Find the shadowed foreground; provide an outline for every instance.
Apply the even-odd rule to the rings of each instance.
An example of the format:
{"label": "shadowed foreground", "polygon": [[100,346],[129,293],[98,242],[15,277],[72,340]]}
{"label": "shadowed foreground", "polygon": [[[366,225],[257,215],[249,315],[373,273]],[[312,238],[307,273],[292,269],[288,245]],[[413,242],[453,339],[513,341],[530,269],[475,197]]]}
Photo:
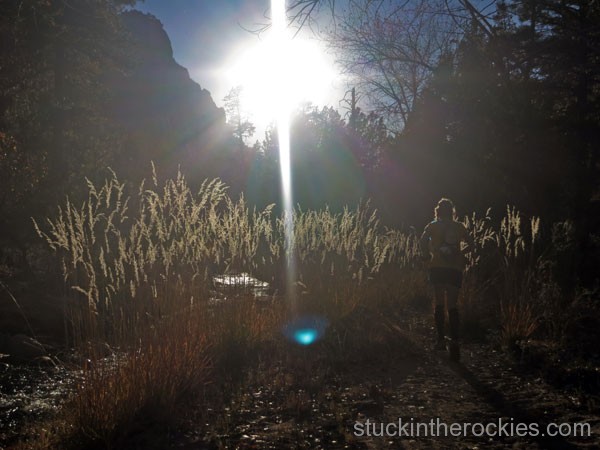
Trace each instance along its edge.
{"label": "shadowed foreground", "polygon": [[[189,449],[218,448],[300,448],[399,449],[444,448],[542,449],[598,448],[600,432],[600,418],[595,407],[597,400],[585,394],[557,389],[535,374],[527,374],[507,355],[492,349],[490,345],[472,342],[465,345],[462,364],[451,363],[445,353],[431,351],[432,333],[426,320],[413,318],[396,329],[395,343],[388,348],[375,347],[370,355],[358,356],[356,361],[344,361],[334,368],[319,358],[319,348],[292,349],[277,365],[253,371],[249,382],[219,408],[199,411],[185,422],[191,430],[173,436],[172,447]],[[400,417],[403,421],[426,422],[439,418],[442,423],[497,423],[500,418],[513,423],[538,424],[541,431],[549,423],[589,423],[592,433],[590,437],[520,437],[516,436],[488,437],[467,436],[459,437],[401,437],[357,436],[355,432],[366,430],[364,423],[397,423]],[[355,423],[361,423],[363,427],[355,428]]]}

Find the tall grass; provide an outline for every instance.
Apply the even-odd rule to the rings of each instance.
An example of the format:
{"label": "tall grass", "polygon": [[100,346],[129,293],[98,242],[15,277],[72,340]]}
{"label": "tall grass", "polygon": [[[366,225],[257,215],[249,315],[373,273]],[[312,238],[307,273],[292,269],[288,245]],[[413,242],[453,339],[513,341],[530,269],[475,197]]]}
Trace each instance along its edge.
{"label": "tall grass", "polygon": [[[60,256],[64,279],[79,304],[73,316],[74,335],[101,342],[117,343],[136,342],[137,328],[186,311],[193,305],[206,303],[214,288],[212,280],[215,274],[248,272],[269,283],[280,294],[286,289],[288,258],[295,258],[295,279],[303,304],[334,317],[341,317],[350,312],[360,303],[391,302],[401,289],[404,297],[417,295],[414,290],[423,288],[423,280],[414,269],[418,247],[416,234],[381,228],[376,214],[367,202],[335,214],[328,209],[304,211],[298,207],[294,212],[294,240],[284,239],[285,223],[283,217],[273,217],[273,204],[262,210],[250,209],[242,196],[235,200],[228,196],[226,186],[218,180],[205,181],[196,194],[191,191],[182,174],[160,183],[153,166],[151,182],[142,184],[137,190],[130,189],[112,172],[103,185],[97,187],[88,181],[88,199],[78,207],[68,201],[44,227],[34,224],[39,234]],[[467,316],[500,318],[502,329],[509,330],[511,321],[503,311],[529,311],[533,323],[537,314],[528,305],[539,290],[539,270],[542,254],[538,250],[540,222],[538,217],[525,221],[515,208],[508,207],[498,226],[494,224],[488,211],[484,217],[468,216],[463,219],[476,244],[467,255],[467,274],[461,300]]]}
{"label": "tall grass", "polygon": [[463,308],[466,312],[467,322],[483,319],[488,327],[499,326],[501,331],[501,342],[511,348],[517,341],[529,338],[537,328],[540,302],[538,297],[543,291],[538,269],[543,265],[544,255],[539,247],[540,235],[540,219],[535,216],[526,221],[514,207],[507,206],[505,214],[500,221],[499,226],[495,226],[490,216],[492,211],[487,211],[484,217],[478,218],[475,214],[465,217],[464,222],[474,241],[474,248],[468,253],[467,273],[462,298]]}
{"label": "tall grass", "polygon": [[[151,181],[134,188],[120,181],[113,171],[101,187],[88,182],[88,197],[80,206],[67,201],[53,218],[35,226],[38,233],[59,256],[64,281],[72,294],[70,316],[71,339],[90,361],[84,365],[83,381],[71,406],[72,421],[91,440],[109,445],[141,418],[170,416],[184,399],[195,398],[206,383],[237,378],[259,353],[262,345],[276,340],[290,313],[284,300],[289,266],[295,266],[294,280],[298,294],[298,311],[322,314],[331,322],[329,347],[342,356],[346,348],[361,346],[368,353],[370,341],[386,341],[395,328],[390,310],[404,300],[425,295],[425,275],[418,261],[418,235],[383,227],[368,202],[335,214],[328,209],[303,211],[299,206],[293,213],[294,237],[286,240],[284,218],[273,216],[273,204],[261,210],[249,208],[243,196],[233,200],[220,180],[205,181],[197,192],[192,192],[182,175],[161,182],[153,168]],[[463,220],[476,244],[469,251],[461,306],[467,323],[481,322],[501,330],[503,340],[510,344],[532,336],[538,324],[544,255],[540,250],[540,219],[526,220],[510,206],[499,224],[495,224],[488,213],[483,217],[471,215]],[[275,302],[265,307],[245,293],[232,302],[215,305],[209,300],[215,296],[214,275],[247,272],[270,284]],[[107,343],[117,362],[109,365],[104,358]]]}
{"label": "tall grass", "polygon": [[79,208],[67,201],[65,208],[59,208],[56,219],[47,221],[47,231],[43,231],[36,223],[37,231],[60,256],[65,282],[85,305],[97,328],[86,325],[86,332],[93,330],[102,340],[122,342],[132,328],[133,323],[151,322],[187,309],[196,302],[206,301],[209,297],[214,274],[245,265],[256,257],[256,237],[271,226],[268,217],[270,209],[249,215],[242,198],[235,204],[225,195],[226,187],[218,180],[204,183],[197,194],[193,195],[181,174],[160,186],[154,173],[152,187],[147,189],[143,182],[133,200],[126,192],[126,187],[113,173],[99,189],[88,181],[88,199]]}
{"label": "tall grass", "polygon": [[[326,315],[333,321],[343,317],[368,300],[375,276],[387,267],[407,267],[416,254],[416,239],[393,230],[381,229],[375,212],[365,203],[337,214],[328,211],[294,211],[294,240],[285,239],[283,217],[272,217],[272,205],[262,210],[250,209],[242,196],[235,200],[227,196],[226,187],[220,180],[205,181],[196,193],[192,192],[182,175],[160,182],[154,168],[151,180],[134,189],[119,180],[113,171],[100,187],[88,182],[88,197],[80,206],[68,201],[59,208],[55,217],[35,226],[38,233],[58,255],[65,284],[71,291],[69,318],[72,341],[84,355],[83,378],[75,401],[71,405],[72,421],[82,433],[77,439],[111,443],[141,417],[168,416],[182,398],[192,398],[207,381],[241,373],[261,344],[279,333],[287,314],[284,301],[266,309],[242,295],[235,303],[213,306],[209,300],[215,295],[213,277],[219,274],[247,272],[269,282],[276,296],[286,289],[288,258],[295,257],[295,283],[303,288],[300,298],[301,308]],[[108,350],[115,353],[116,364],[108,364],[104,358]]]}
{"label": "tall grass", "polygon": [[296,210],[294,214],[294,238],[286,249],[284,219],[272,217],[272,205],[260,211],[249,209],[243,197],[233,201],[226,193],[226,187],[218,180],[204,182],[197,194],[192,193],[182,174],[160,185],[154,172],[150,188],[142,183],[134,197],[128,196],[126,186],[112,173],[103,186],[97,187],[88,181],[88,199],[79,207],[67,201],[53,220],[47,220],[46,229],[35,223],[39,235],[59,254],[65,282],[86,306],[95,326],[84,325],[106,340],[122,342],[134,321],[152,320],[175,313],[197,302],[205,302],[211,295],[213,275],[234,272],[249,272],[282,289],[285,285],[286,258],[293,254],[297,261],[296,280],[314,291],[335,297],[337,290],[361,284],[387,264],[407,265],[416,252],[416,240],[397,231],[381,230],[375,213],[367,204],[335,214],[326,209],[319,211]]}

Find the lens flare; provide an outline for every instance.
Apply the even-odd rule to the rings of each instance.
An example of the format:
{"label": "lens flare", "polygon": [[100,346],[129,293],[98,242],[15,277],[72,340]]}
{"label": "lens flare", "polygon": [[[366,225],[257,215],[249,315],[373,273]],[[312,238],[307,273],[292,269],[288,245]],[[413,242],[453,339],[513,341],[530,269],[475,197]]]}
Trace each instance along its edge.
{"label": "lens flare", "polygon": [[324,336],[328,323],[326,319],[320,316],[313,316],[309,315],[297,317],[286,325],[283,330],[283,334],[291,341],[304,346],[308,346],[315,343]]}
{"label": "lens flare", "polygon": [[298,343],[302,345],[309,345],[316,341],[318,337],[317,331],[313,329],[299,329],[294,334],[294,340]]}
{"label": "lens flare", "polygon": [[[286,277],[286,295],[293,311],[295,308],[295,298],[294,281],[295,275],[294,254],[293,250],[294,244],[293,204],[292,193],[292,179],[290,145],[290,121],[291,105],[289,101],[282,101],[278,103],[277,120],[280,160],[280,167],[282,183],[282,195],[283,199],[285,244],[287,260]],[[271,5],[273,34],[275,39],[279,42],[278,50],[274,56],[277,61],[286,62],[290,39],[286,29],[286,21],[285,0],[272,0]],[[275,84],[274,88],[280,90],[274,94],[282,99],[287,99],[291,88],[286,81],[286,68],[283,63],[279,65],[278,76],[281,82]]]}

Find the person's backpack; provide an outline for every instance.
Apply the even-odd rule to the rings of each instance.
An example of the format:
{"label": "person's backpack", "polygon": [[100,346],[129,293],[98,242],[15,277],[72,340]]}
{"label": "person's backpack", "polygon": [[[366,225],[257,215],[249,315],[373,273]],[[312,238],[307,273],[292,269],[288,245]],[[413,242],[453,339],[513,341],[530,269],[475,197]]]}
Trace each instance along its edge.
{"label": "person's backpack", "polygon": [[460,240],[458,234],[456,230],[453,226],[447,224],[441,223],[442,227],[442,241],[438,249],[440,256],[445,260],[449,262],[454,262],[459,254],[460,256]]}

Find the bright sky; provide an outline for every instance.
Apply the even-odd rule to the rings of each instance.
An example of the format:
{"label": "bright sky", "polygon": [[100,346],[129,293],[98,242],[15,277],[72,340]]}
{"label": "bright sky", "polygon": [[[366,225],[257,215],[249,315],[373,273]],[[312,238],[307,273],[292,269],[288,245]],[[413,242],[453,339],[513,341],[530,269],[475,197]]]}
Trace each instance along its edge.
{"label": "bright sky", "polygon": [[[198,0],[146,0],[135,7],[154,15],[162,22],[172,44],[175,60],[190,71],[190,76],[204,88],[208,89],[217,105],[223,106],[223,99],[232,87],[242,84],[245,94],[241,101],[257,128],[256,139],[262,138],[265,128],[271,120],[269,114],[278,100],[269,94],[269,88],[276,83],[273,73],[282,73],[273,69],[274,60],[269,57],[274,44],[269,38],[269,31],[258,36],[243,29],[255,29],[268,22],[270,0],[220,0],[216,1]],[[293,98],[296,102],[309,101],[320,106],[326,105],[337,106],[343,95],[341,84],[336,78],[332,57],[326,53],[321,45],[308,30],[293,41],[290,50],[290,58],[279,63],[284,63],[289,86],[293,88]]]}

